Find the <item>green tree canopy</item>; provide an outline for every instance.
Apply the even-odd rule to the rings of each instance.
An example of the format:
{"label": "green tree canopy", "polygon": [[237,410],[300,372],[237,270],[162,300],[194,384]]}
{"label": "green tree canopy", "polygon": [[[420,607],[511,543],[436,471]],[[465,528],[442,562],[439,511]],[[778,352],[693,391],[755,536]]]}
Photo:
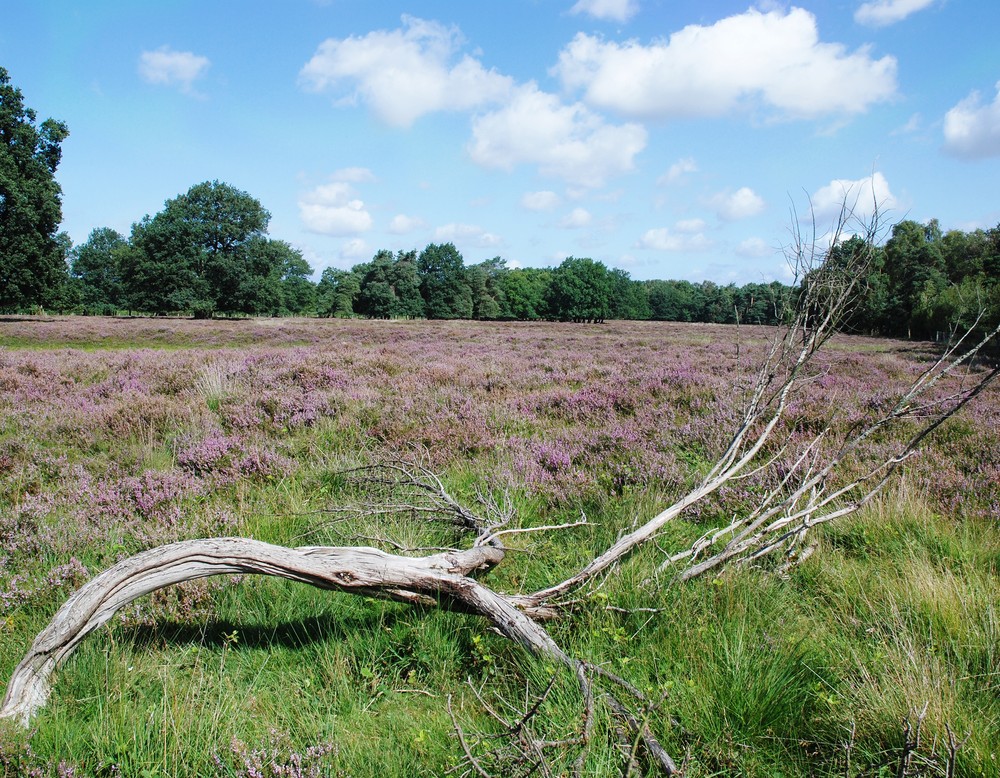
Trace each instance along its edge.
{"label": "green tree canopy", "polygon": [[551,281],[552,273],[551,269],[529,268],[510,269],[496,278],[503,295],[502,317],[529,321],[544,318],[547,314],[546,294]]}
{"label": "green tree canopy", "polygon": [[302,255],[286,244],[265,237],[270,215],[254,197],[225,183],[214,181],[195,185],[186,193],[166,202],[164,209],[153,217],[146,217],[133,227],[129,250],[123,257],[122,271],[128,300],[133,309],[161,313],[173,311],[193,311],[196,316],[208,316],[215,312],[234,313],[278,312],[283,306],[283,281],[299,265]]}
{"label": "green tree canopy", "polygon": [[546,296],[550,315],[564,321],[591,322],[602,322],[611,314],[612,277],[604,264],[589,258],[579,258],[569,257],[553,272],[552,279]]}
{"label": "green tree canopy", "polygon": [[36,112],[25,106],[21,91],[11,84],[8,71],[0,66],[0,310],[11,311],[24,310],[59,298],[67,277],[65,245],[56,237],[61,220],[61,190],[55,179],[55,172],[61,159],[61,143],[69,135],[65,123],[49,119],[36,126]]}
{"label": "green tree canopy", "polygon": [[114,314],[124,307],[125,300],[121,269],[121,260],[128,247],[127,240],[112,228],[96,228],[90,234],[87,241],[71,251],[71,272],[79,284],[80,304],[87,313]]}
{"label": "green tree canopy", "polygon": [[492,320],[513,318],[508,307],[502,279],[508,272],[505,260],[498,256],[478,264],[466,268],[466,280],[471,290],[473,306],[473,318],[481,320]]}
{"label": "green tree canopy", "polygon": [[417,266],[421,279],[421,291],[425,304],[425,314],[429,319],[467,319],[473,316],[473,300],[471,288],[466,277],[462,256],[452,242],[445,244],[429,244],[420,254],[417,260]]}
{"label": "green tree canopy", "polygon": [[322,317],[350,317],[355,313],[354,303],[360,292],[361,279],[359,273],[328,267],[323,270],[321,278],[316,290],[317,302],[317,314]]}

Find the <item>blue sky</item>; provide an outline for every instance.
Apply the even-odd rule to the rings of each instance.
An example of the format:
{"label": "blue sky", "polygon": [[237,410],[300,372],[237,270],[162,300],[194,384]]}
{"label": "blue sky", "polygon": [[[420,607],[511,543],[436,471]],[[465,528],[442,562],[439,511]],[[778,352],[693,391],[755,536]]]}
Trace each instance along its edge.
{"label": "blue sky", "polygon": [[861,212],[877,199],[890,220],[938,218],[944,229],[990,227],[1000,224],[1000,3],[990,0],[819,0],[798,5],[694,0],[502,0],[402,3],[395,0],[91,0],[7,0],[0,29],[0,61],[40,118],[55,117],[70,125],[58,177],[63,189],[64,230],[81,243],[93,228],[110,226],[127,235],[132,224],[200,181],[223,180],[256,196],[271,213],[270,234],[301,249],[316,271],[367,261],[378,249],[420,249],[430,242],[455,242],[469,264],[499,255],[515,266],[551,266],[570,256],[589,256],[638,277],[742,282],[785,278],[790,207],[806,213],[810,198],[823,227],[846,191],[861,197]]}

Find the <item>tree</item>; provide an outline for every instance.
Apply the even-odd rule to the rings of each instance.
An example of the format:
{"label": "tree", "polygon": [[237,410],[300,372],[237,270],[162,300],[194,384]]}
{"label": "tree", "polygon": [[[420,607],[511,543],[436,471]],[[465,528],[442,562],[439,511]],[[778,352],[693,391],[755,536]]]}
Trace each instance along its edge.
{"label": "tree", "polygon": [[424,300],[426,317],[432,319],[468,319],[473,317],[473,304],[472,291],[466,278],[462,256],[452,242],[444,244],[429,244],[420,254],[417,260],[417,266],[421,280],[421,292]]}
{"label": "tree", "polygon": [[914,315],[920,304],[920,298],[926,291],[929,283],[934,287],[943,287],[947,282],[944,259],[941,252],[940,230],[935,221],[922,225],[909,219],[894,225],[890,239],[885,244],[885,271],[888,278],[888,303],[886,313],[892,334],[921,337],[933,334],[927,327],[927,320]]}
{"label": "tree", "polygon": [[496,278],[503,296],[502,318],[511,318],[526,321],[538,320],[547,317],[546,295],[552,278],[552,271],[548,269],[530,268],[510,269]]}
{"label": "tree", "polygon": [[507,272],[506,261],[498,256],[478,264],[466,268],[466,278],[472,294],[473,309],[472,318],[479,320],[491,320],[511,318],[504,292],[503,277]]}
{"label": "tree", "polygon": [[421,292],[421,281],[417,261],[417,251],[399,251],[389,272],[389,282],[392,288],[395,298],[390,312],[392,317],[412,319],[424,317],[425,313],[425,304]]}
{"label": "tree", "polygon": [[579,258],[569,257],[554,271],[546,298],[550,315],[562,321],[587,322],[602,322],[611,314],[612,277],[603,263],[587,258]]}
{"label": "tree", "polygon": [[113,315],[124,307],[124,287],[121,274],[121,257],[127,249],[127,240],[112,228],[98,228],[92,230],[86,242],[74,248],[71,253],[71,274],[79,282],[80,304],[87,313]]}
{"label": "tree", "polygon": [[303,315],[314,312],[316,305],[316,285],[310,279],[313,270],[300,251],[286,242],[273,239],[267,239],[270,255],[265,263],[270,265],[272,273],[276,275],[279,289],[278,300],[277,313],[284,315]]}
{"label": "tree", "polygon": [[611,308],[610,317],[615,319],[638,320],[645,320],[651,318],[651,310],[648,293],[645,285],[640,282],[632,280],[627,272],[618,268],[610,270],[611,296],[610,300]]}
{"label": "tree", "polygon": [[230,313],[255,313],[275,306],[275,298],[280,296],[280,264],[292,249],[269,244],[265,235],[270,215],[254,197],[225,183],[214,181],[195,185],[184,194],[167,201],[162,211],[132,226],[131,251],[124,255],[123,274],[131,308],[159,313],[174,311],[193,311],[196,317],[207,317],[218,311]]}
{"label": "tree", "polygon": [[396,298],[391,282],[393,259],[391,251],[379,250],[371,262],[356,266],[353,270],[360,278],[360,287],[356,307],[357,312],[370,318],[391,319]]}
{"label": "tree", "polygon": [[354,315],[354,302],[360,292],[360,276],[355,272],[328,267],[323,272],[316,290],[317,302],[317,314],[322,317],[349,317]]}
{"label": "tree", "polygon": [[21,90],[12,85],[7,70],[0,66],[0,310],[21,311],[46,303],[68,279],[64,246],[56,237],[61,220],[61,189],[55,179],[55,173],[61,159],[61,144],[69,134],[64,123],[49,118],[36,126],[36,112],[25,106]]}

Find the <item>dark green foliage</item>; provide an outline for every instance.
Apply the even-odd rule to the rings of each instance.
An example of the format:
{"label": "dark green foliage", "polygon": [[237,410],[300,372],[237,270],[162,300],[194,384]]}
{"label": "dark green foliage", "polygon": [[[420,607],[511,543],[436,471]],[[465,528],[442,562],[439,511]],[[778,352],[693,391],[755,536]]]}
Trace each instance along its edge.
{"label": "dark green foliage", "polygon": [[[357,279],[358,290],[354,291],[352,286],[348,286],[354,304],[353,311],[370,318],[417,318],[423,316],[424,304],[420,289],[420,278],[416,263],[416,252],[399,252],[395,258],[389,250],[380,250],[371,262],[354,267],[350,275]],[[340,312],[348,314],[342,299]]]}
{"label": "dark green foliage", "polygon": [[67,281],[66,245],[56,237],[61,219],[61,190],[54,176],[61,157],[60,143],[69,135],[64,123],[49,118],[37,125],[35,112],[24,105],[22,91],[11,84],[8,71],[0,66],[0,311],[20,311],[63,300],[63,288]]}
{"label": "dark green foliage", "polygon": [[498,256],[466,269],[465,274],[472,294],[473,308],[473,318],[480,320],[514,319],[508,306],[503,284],[503,279],[508,273],[505,260]]}
{"label": "dark green foliage", "polygon": [[700,320],[700,313],[703,306],[699,289],[689,281],[661,281],[657,280],[646,282],[651,316],[652,320],[669,321],[695,321]]}
{"label": "dark green foliage", "polygon": [[280,273],[281,307],[279,312],[295,315],[308,315],[315,311],[317,302],[316,285],[308,279],[313,270],[299,251],[283,241],[270,240],[271,250],[277,255],[278,261],[272,266]]}
{"label": "dark green foliage", "polygon": [[354,313],[354,303],[360,292],[360,278],[358,273],[327,267],[323,272],[319,283],[316,288],[317,314],[322,317],[351,317]]}
{"label": "dark green foliage", "polygon": [[425,315],[431,319],[468,319],[473,317],[473,296],[471,288],[464,272],[463,259],[454,244],[429,244],[420,254],[417,260],[417,265],[421,278],[421,290],[425,304]]}
{"label": "dark green foliage", "polygon": [[651,318],[651,308],[646,286],[640,282],[633,281],[627,272],[618,268],[610,270],[610,282],[611,292],[610,307],[611,311],[610,317],[615,319],[644,320]]}
{"label": "dark green foliage", "polygon": [[497,278],[497,282],[503,295],[506,309],[505,314],[514,319],[523,320],[537,320],[545,317],[547,313],[546,302],[546,291],[551,283],[552,273],[551,269],[523,268],[524,269],[509,270]]}
{"label": "dark green foliage", "polygon": [[554,318],[565,321],[588,322],[602,322],[611,315],[612,276],[604,264],[588,258],[579,258],[569,257],[554,271],[546,297],[550,315]]}
{"label": "dark green foliage", "polygon": [[125,237],[110,228],[97,228],[91,232],[86,242],[74,248],[71,253],[71,270],[73,278],[77,281],[80,298],[79,303],[85,313],[113,315],[124,307],[125,297],[120,265],[122,254],[129,248]]}
{"label": "dark green foliage", "polygon": [[128,308],[157,314],[192,311],[196,317],[207,317],[216,313],[237,314],[305,313],[315,307],[309,267],[299,251],[284,242],[266,237],[269,214],[254,197],[225,183],[214,181],[196,185],[186,193],[166,202],[163,211],[134,225],[128,249],[120,252],[120,269]]}
{"label": "dark green foliage", "polygon": [[[907,219],[895,225],[883,249],[876,249],[870,273],[864,281],[863,296],[846,327],[864,333],[924,338],[946,337],[954,327],[963,330],[976,325],[981,330],[995,325],[1000,318],[1000,227],[966,233],[955,230],[943,234],[935,219],[923,225]],[[853,250],[859,238],[854,238],[834,248],[834,256]]]}

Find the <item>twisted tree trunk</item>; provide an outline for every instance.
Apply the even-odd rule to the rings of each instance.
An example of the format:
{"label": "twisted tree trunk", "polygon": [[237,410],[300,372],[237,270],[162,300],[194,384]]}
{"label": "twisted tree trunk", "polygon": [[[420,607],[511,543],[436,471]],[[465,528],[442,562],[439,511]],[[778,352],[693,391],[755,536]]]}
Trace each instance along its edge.
{"label": "twisted tree trunk", "polygon": [[309,547],[289,548],[243,538],[218,538],[177,542],[147,551],[119,562],[84,585],[68,599],[37,638],[12,675],[0,708],[0,718],[13,718],[26,726],[32,715],[48,701],[50,677],[88,634],[102,625],[135,599],[167,586],[209,576],[229,574],[259,574],[277,576],[323,588],[426,605],[444,605],[477,614],[489,620],[498,631],[538,655],[575,668],[575,664],[531,617],[514,607],[511,601],[470,577],[472,573],[492,567],[504,558],[502,549],[484,546],[418,558],[398,556],[367,547]]}

